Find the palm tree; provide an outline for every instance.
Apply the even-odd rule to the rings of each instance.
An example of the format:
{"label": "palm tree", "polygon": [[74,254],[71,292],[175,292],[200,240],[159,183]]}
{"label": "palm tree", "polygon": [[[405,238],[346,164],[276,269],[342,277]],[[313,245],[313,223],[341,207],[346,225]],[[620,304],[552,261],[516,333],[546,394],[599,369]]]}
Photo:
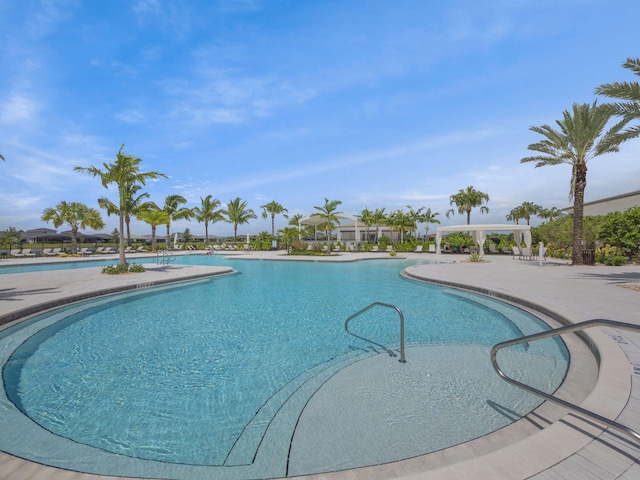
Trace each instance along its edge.
{"label": "palm tree", "polygon": [[516,207],[511,210],[509,214],[506,215],[506,220],[509,221],[513,221],[517,226],[519,223],[519,219],[523,218],[523,213],[522,215],[521,207]]}
{"label": "palm tree", "polygon": [[[595,91],[596,94],[618,99],[623,101],[605,105],[613,115],[621,116],[630,120],[640,118],[640,82],[616,82],[600,85]],[[640,76],[640,58],[629,58],[621,65],[625,68],[629,69],[635,74]],[[640,126],[636,125],[627,129],[624,133],[632,138],[640,134]]]}
{"label": "palm tree", "polygon": [[[153,208],[145,210],[141,210],[136,213],[136,218],[150,225],[152,230],[151,244],[151,248],[152,252],[156,252],[156,228],[158,225],[162,225],[166,224],[169,220],[169,216],[166,211],[162,210],[157,208]],[[166,249],[170,246],[167,244]]]}
{"label": "palm tree", "polygon": [[311,237],[314,233],[314,229],[312,225],[308,225],[300,226],[300,222],[305,216],[301,214],[294,214],[289,220],[288,225],[295,226],[298,230],[298,234],[307,237]]}
{"label": "palm tree", "polygon": [[180,207],[180,205],[184,204],[188,201],[183,196],[175,194],[174,195],[170,195],[165,198],[164,207],[161,209],[166,212],[170,220],[166,224],[166,244],[168,249],[170,242],[170,225],[172,220],[178,220],[183,219],[190,220],[190,218],[194,216],[194,212],[190,209],[185,207]]}
{"label": "palm tree", "polygon": [[[137,184],[132,184],[125,187],[126,188],[124,214],[124,220],[126,228],[127,245],[131,246],[131,238],[130,227],[131,215],[136,216],[138,212],[155,207],[154,202],[143,202],[143,199],[149,198],[149,194],[144,192],[137,196],[137,192],[143,187]],[[118,206],[105,197],[100,197],[98,201],[99,206],[107,211],[107,215],[118,214],[120,210]]]}
{"label": "palm tree", "polygon": [[360,212],[359,219],[364,223],[365,227],[365,240],[368,244],[369,238],[369,231],[370,227],[374,224],[373,213],[366,207]]}
{"label": "palm tree", "polygon": [[403,210],[398,210],[388,215],[387,220],[387,224],[391,230],[397,230],[400,234],[400,243],[402,243],[404,239],[404,231],[410,231],[415,228],[415,222],[413,216],[409,213],[401,211]]}
{"label": "palm tree", "polygon": [[434,223],[440,224],[442,222],[436,218],[440,214],[436,212],[432,212],[430,208],[428,208],[420,215],[419,221],[426,224],[425,227],[425,240],[428,236],[429,224]]}
{"label": "palm tree", "polygon": [[143,161],[139,158],[129,155],[123,153],[124,143],[116,156],[116,161],[111,164],[103,163],[104,170],[98,168],[94,166],[86,167],[75,166],[74,170],[84,172],[95,177],[100,176],[103,187],[107,188],[112,184],[117,185],[119,196],[119,230],[121,233],[119,240],[119,265],[126,266],[126,259],[124,249],[124,235],[122,235],[124,228],[124,219],[127,206],[129,200],[127,197],[130,191],[130,186],[138,183],[142,185],[149,179],[156,179],[160,177],[168,178],[165,174],[154,172],[139,172],[139,164]]}
{"label": "palm tree", "polygon": [[315,205],[314,208],[320,212],[310,215],[313,217],[319,217],[324,221],[317,227],[321,227],[325,230],[327,241],[330,241],[331,236],[331,232],[335,227],[338,220],[337,214],[343,213],[335,211],[342,202],[338,200],[329,201],[325,196],[325,205],[321,207]]}
{"label": "palm tree", "polygon": [[542,209],[542,207],[534,203],[525,201],[518,207],[522,218],[526,220],[528,225],[530,225],[530,219],[532,215],[538,215]]}
{"label": "palm tree", "polygon": [[408,214],[411,218],[413,223],[413,228],[414,236],[417,240],[418,234],[418,224],[421,220],[422,216],[422,213],[425,208],[426,207],[421,207],[417,210],[414,210],[410,205],[406,205],[409,210]]}
{"label": "palm tree", "polygon": [[281,236],[283,242],[288,254],[289,250],[289,247],[295,242],[298,237],[299,233],[297,228],[291,227],[286,227],[277,231]]}
{"label": "palm tree", "polygon": [[376,225],[376,242],[379,242],[380,225],[386,225],[387,221],[387,216],[385,213],[385,209],[384,207],[381,209],[376,209],[372,214],[372,219],[373,225]]}
{"label": "palm tree", "polygon": [[262,215],[262,219],[266,219],[271,215],[272,231],[272,236],[275,236],[275,230],[274,219],[277,214],[283,214],[284,219],[288,219],[288,214],[284,213],[289,211],[280,204],[275,201],[272,201],[268,203],[259,207],[263,209]]}
{"label": "palm tree", "polygon": [[234,225],[234,244],[237,239],[237,226],[248,223],[250,219],[257,219],[257,217],[252,209],[247,209],[247,202],[240,199],[240,196],[229,202],[227,205],[227,209],[222,211],[222,214],[226,216],[226,221]]}
{"label": "palm tree", "polygon": [[538,214],[539,217],[542,218],[552,221],[557,218],[559,218],[565,215],[561,210],[556,207],[552,207],[550,208],[543,208]]}
{"label": "palm tree", "polygon": [[[489,213],[489,208],[483,205],[485,203],[489,201],[489,195],[485,193],[475,190],[473,186],[470,186],[465,189],[461,189],[458,193],[450,196],[450,205],[456,205],[458,214],[466,214],[467,218],[467,225],[470,225],[470,213],[473,208],[480,207],[480,213]],[[454,209],[450,209],[446,214],[447,218],[449,218],[450,214],[454,213]]]}
{"label": "palm tree", "polygon": [[595,103],[573,104],[572,112],[564,110],[562,120],[557,120],[558,130],[547,125],[530,127],[530,130],[544,136],[543,140],[529,145],[528,149],[541,154],[522,158],[520,163],[535,162],[535,168],[550,165],[569,164],[572,168],[572,177],[570,193],[574,200],[573,215],[573,241],[572,261],[574,265],[583,265],[583,208],[587,174],[587,162],[597,156],[618,151],[621,143],[631,137],[621,132],[630,119],[626,118],[617,123],[604,133],[605,128],[612,115],[610,108]]}
{"label": "palm tree", "polygon": [[71,254],[77,254],[77,235],[79,229],[90,228],[94,230],[102,229],[105,225],[98,210],[91,208],[84,204],[79,202],[70,202],[62,201],[57,204],[55,208],[49,207],[44,210],[40,219],[46,222],[52,221],[54,226],[57,228],[64,224],[70,226],[71,230]]}
{"label": "palm tree", "polygon": [[16,244],[20,242],[23,231],[19,230],[14,227],[10,226],[6,231],[1,232],[0,241],[0,245],[5,246],[9,246],[10,249],[12,244],[16,243]]}
{"label": "palm tree", "polygon": [[203,222],[205,226],[205,243],[209,243],[208,230],[209,221],[213,223],[223,220],[222,209],[215,210],[221,205],[220,200],[212,198],[212,195],[208,195],[204,198],[200,197],[201,203],[201,207],[194,207],[192,210],[194,216],[198,222]]}

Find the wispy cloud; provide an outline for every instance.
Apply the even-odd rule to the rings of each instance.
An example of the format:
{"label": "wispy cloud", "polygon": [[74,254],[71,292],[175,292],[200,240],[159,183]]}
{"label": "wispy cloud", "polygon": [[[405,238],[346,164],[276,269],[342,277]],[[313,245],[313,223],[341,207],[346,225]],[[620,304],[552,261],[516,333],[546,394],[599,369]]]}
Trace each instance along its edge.
{"label": "wispy cloud", "polygon": [[20,94],[22,93],[12,95],[5,101],[0,104],[0,122],[9,125],[14,125],[17,123],[28,123],[34,119],[40,109],[39,103],[26,94]]}
{"label": "wispy cloud", "polygon": [[35,4],[26,21],[26,29],[32,36],[37,38],[45,36],[52,32],[62,23],[72,18],[74,10],[80,6],[79,0],[41,0]]}
{"label": "wispy cloud", "polygon": [[140,110],[135,109],[133,110],[128,110],[114,115],[115,119],[121,121],[125,123],[131,124],[142,123],[146,121],[146,115]]}

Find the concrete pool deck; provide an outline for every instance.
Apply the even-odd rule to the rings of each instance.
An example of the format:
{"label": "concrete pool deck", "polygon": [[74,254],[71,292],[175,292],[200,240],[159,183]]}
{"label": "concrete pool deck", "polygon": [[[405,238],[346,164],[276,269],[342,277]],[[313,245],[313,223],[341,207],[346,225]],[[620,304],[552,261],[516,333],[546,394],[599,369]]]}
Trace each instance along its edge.
{"label": "concrete pool deck", "polygon": [[[341,472],[315,475],[309,478],[387,479],[396,478],[445,479],[581,479],[617,479],[630,480],[640,478],[640,445],[619,433],[608,431],[590,421],[580,420],[576,415],[568,414],[532,435],[499,449],[483,449],[481,438],[472,452],[454,447],[439,453],[385,465]],[[424,254],[406,254],[407,258],[438,260],[446,263],[420,265],[408,268],[408,273],[417,279],[453,286],[464,286],[516,301],[527,306],[539,306],[573,323],[596,318],[604,318],[640,325],[640,292],[629,287],[640,287],[640,267],[571,266],[564,262],[551,260],[543,263],[514,260],[509,256],[486,256],[487,263],[468,263],[465,256]],[[145,265],[146,273],[114,276],[102,275],[99,268],[77,269],[68,272],[54,271],[0,275],[0,319],[35,309],[44,303],[53,306],[72,296],[88,296],[95,290],[147,287],[165,282],[225,273],[225,268],[175,265],[165,266]],[[602,359],[598,385],[582,405],[637,431],[640,431],[640,334],[624,330],[594,328],[592,332]],[[0,453],[0,476],[3,480],[24,479],[90,479],[115,477],[91,475],[51,468]],[[346,261],[364,258],[390,258],[385,254],[345,254],[334,257],[313,257],[314,261]],[[237,255],[241,259],[264,260],[287,259],[281,252],[256,252],[251,255]],[[34,264],[38,259],[0,260],[0,266]],[[135,256],[127,257],[135,263]]]}

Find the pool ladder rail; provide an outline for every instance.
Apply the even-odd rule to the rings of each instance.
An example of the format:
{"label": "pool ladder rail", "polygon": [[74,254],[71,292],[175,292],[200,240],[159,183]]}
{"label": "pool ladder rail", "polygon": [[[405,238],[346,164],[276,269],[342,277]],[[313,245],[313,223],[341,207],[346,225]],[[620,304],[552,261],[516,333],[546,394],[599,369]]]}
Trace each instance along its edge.
{"label": "pool ladder rail", "polygon": [[158,250],[157,253],[156,260],[156,264],[166,265],[176,260],[176,256],[173,254],[168,250]]}
{"label": "pool ladder rail", "polygon": [[520,344],[584,330],[585,329],[598,326],[603,326],[628,330],[640,331],[640,326],[627,323],[604,319],[594,319],[555,329],[514,339],[496,344],[491,351],[491,361],[494,368],[500,377],[509,383],[545,399],[558,404],[568,409],[604,424],[627,435],[640,444],[640,434],[627,426],[615,422],[593,412],[549,394],[511,378],[504,373],[500,368],[497,361],[497,352],[503,348]]}
{"label": "pool ladder rail", "polygon": [[347,333],[377,346],[383,349],[391,356],[395,357],[396,353],[384,346],[371,340],[353,333],[349,330],[348,325],[351,320],[359,316],[369,310],[377,306],[393,309],[399,314],[400,320],[400,357],[399,362],[406,364],[404,340],[404,316],[399,307],[389,304],[381,302],[375,302],[360,310],[346,319],[344,327]]}

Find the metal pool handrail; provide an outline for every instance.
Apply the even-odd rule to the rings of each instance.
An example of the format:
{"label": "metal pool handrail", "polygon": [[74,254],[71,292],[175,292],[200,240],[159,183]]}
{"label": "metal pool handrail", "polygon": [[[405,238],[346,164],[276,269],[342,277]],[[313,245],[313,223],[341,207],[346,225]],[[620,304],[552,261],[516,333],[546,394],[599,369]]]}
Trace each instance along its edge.
{"label": "metal pool handrail", "polygon": [[500,349],[523,343],[534,341],[574,332],[597,326],[605,326],[629,330],[640,331],[640,326],[627,323],[604,319],[595,319],[534,334],[499,343],[494,346],[491,351],[491,361],[494,368],[500,377],[509,383],[534,394],[602,423],[627,435],[633,438],[636,442],[640,442],[640,434],[628,427],[601,416],[593,412],[517,381],[507,376],[499,367],[497,361],[497,354]]}
{"label": "metal pool handrail", "polygon": [[157,255],[156,263],[164,265],[176,260],[176,256],[169,251],[167,250],[158,250]]}
{"label": "metal pool handrail", "polygon": [[404,316],[399,307],[389,304],[381,302],[375,302],[364,308],[347,318],[345,322],[345,331],[349,334],[378,346],[382,348],[389,353],[390,356],[397,356],[394,352],[388,348],[371,340],[355,334],[349,331],[348,324],[352,319],[362,314],[376,306],[380,306],[393,309],[399,314],[400,320],[400,357],[399,361],[406,364],[404,342]]}

